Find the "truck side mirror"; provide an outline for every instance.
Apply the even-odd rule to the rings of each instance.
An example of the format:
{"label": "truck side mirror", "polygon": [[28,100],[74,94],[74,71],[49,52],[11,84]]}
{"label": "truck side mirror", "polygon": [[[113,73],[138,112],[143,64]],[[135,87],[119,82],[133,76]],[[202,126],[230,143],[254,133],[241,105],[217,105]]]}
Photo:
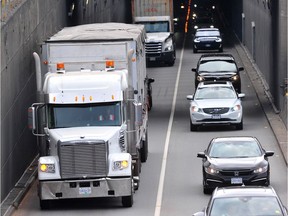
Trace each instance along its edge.
{"label": "truck side mirror", "polygon": [[141,126],[143,123],[143,110],[142,103],[134,103],[135,111],[135,121],[136,125]]}
{"label": "truck side mirror", "polygon": [[29,107],[28,110],[28,128],[33,131],[37,130],[36,129],[35,113],[35,107]]}

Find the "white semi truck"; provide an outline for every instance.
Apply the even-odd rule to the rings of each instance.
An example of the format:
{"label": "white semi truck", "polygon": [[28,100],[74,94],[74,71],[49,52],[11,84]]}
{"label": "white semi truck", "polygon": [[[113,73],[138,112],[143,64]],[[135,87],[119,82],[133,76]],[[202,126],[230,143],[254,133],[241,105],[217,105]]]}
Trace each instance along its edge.
{"label": "white semi truck", "polygon": [[132,0],[132,12],[133,22],[139,24],[144,24],[147,33],[146,44],[146,58],[147,62],[163,62],[169,65],[169,66],[173,66],[176,58],[176,41],[174,36],[173,7],[173,0]]}
{"label": "white semi truck", "polygon": [[149,94],[148,90],[154,80],[146,76],[145,49],[144,51],[145,33],[144,26],[139,25],[116,23],[103,23],[99,24],[90,24],[64,28],[46,41],[42,46],[40,57],[37,53],[33,53],[35,59],[38,100],[28,110],[29,126],[37,137],[40,153],[38,165],[38,191],[41,209],[48,208],[52,200],[76,198],[111,197],[121,197],[123,207],[131,207],[133,203],[133,193],[139,186],[141,163],[146,161],[148,156],[148,124]]}

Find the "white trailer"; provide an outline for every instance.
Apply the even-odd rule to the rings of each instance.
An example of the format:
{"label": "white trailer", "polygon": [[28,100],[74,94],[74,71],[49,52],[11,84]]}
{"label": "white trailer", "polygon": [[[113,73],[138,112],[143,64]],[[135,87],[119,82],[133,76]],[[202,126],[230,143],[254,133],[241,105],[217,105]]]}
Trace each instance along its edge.
{"label": "white trailer", "polygon": [[38,101],[28,109],[29,125],[37,139],[40,151],[38,166],[38,191],[41,208],[48,208],[52,200],[76,198],[111,197],[121,197],[123,206],[130,208],[133,204],[133,192],[139,185],[141,162],[146,162],[148,155],[148,124],[149,94],[148,90],[154,80],[147,77],[146,70],[144,44],[145,38],[145,31],[143,26],[139,25],[116,23],[102,23],[100,24],[90,24],[64,28],[49,39],[42,46],[41,59],[36,52],[35,54]]}
{"label": "white trailer", "polygon": [[146,42],[146,58],[147,62],[157,62],[161,61],[169,65],[169,66],[173,66],[176,58],[176,41],[174,36],[173,5],[173,0],[131,0],[132,4],[132,10],[133,22],[139,24],[143,24],[145,27],[147,35]]}

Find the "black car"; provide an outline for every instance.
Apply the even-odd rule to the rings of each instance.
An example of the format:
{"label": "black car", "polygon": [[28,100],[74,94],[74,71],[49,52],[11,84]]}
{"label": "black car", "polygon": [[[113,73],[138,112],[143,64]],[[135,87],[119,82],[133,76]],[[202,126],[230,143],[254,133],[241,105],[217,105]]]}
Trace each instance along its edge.
{"label": "black car", "polygon": [[288,216],[287,209],[283,204],[281,200],[275,190],[270,186],[266,187],[258,186],[236,186],[230,187],[216,188],[211,196],[207,206],[201,211],[193,214],[193,216],[257,216]]}
{"label": "black car", "polygon": [[193,52],[197,54],[198,50],[218,50],[219,52],[223,52],[222,36],[218,28],[201,28],[197,29],[193,39]]}
{"label": "black car", "polygon": [[192,68],[192,72],[196,72],[195,77],[195,90],[200,82],[205,81],[230,81],[234,87],[237,93],[241,93],[241,81],[240,74],[239,72],[244,70],[244,68],[242,67],[238,67],[234,58],[233,55],[229,54],[203,54],[199,59],[197,64],[197,68]]}
{"label": "black car", "polygon": [[265,151],[256,137],[246,136],[235,136],[233,137],[219,137],[211,140],[206,150],[197,154],[197,157],[202,158],[203,187],[203,191],[205,194],[210,192],[217,187],[236,185],[262,185],[266,186],[270,184],[270,169],[268,157],[275,155],[273,151]]}

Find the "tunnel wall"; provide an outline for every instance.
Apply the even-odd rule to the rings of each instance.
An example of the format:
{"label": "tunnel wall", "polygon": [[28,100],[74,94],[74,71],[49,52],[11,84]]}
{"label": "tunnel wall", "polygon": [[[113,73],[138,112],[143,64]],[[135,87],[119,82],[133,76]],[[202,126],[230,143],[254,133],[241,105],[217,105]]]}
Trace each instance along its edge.
{"label": "tunnel wall", "polygon": [[287,128],[287,99],[288,95],[287,66],[287,0],[279,0],[275,1],[269,0],[236,0],[232,1],[226,0],[218,0],[221,6],[226,19],[229,24],[248,51],[251,58],[255,64],[261,77],[262,77],[265,90],[273,105],[275,112],[279,113],[279,114]]}

